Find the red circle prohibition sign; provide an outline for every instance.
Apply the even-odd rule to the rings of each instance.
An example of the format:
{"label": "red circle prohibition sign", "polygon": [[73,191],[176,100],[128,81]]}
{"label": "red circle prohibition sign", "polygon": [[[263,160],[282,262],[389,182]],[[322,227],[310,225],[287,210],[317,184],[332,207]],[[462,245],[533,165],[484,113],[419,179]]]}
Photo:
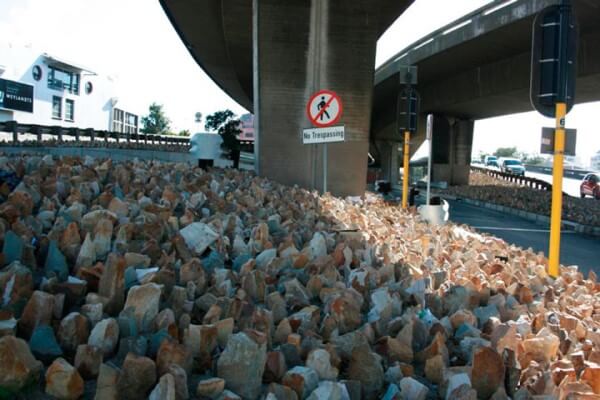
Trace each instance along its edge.
{"label": "red circle prohibition sign", "polygon": [[343,107],[341,99],[337,93],[329,90],[320,90],[313,95],[308,102],[306,109],[307,115],[312,124],[318,127],[328,127],[338,123],[341,118],[343,111]]}

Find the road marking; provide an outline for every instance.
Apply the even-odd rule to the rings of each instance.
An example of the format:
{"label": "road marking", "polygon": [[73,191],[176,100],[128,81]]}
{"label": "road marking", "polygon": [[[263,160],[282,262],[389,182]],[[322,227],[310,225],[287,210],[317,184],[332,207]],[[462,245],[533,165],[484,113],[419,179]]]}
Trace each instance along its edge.
{"label": "road marking", "polygon": [[[473,227],[473,228],[481,230],[486,230],[509,231],[521,232],[544,233],[549,233],[550,231],[551,230],[543,229],[538,229],[516,228],[512,228],[496,227],[474,226]],[[576,234],[576,232],[568,231],[563,231],[560,233],[565,234]]]}

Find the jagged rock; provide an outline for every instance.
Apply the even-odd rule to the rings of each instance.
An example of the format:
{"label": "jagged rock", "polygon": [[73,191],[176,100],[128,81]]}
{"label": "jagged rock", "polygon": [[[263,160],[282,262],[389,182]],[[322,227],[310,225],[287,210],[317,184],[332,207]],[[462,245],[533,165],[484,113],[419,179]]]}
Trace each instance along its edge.
{"label": "jagged rock", "polygon": [[225,380],[220,378],[211,378],[209,379],[203,380],[198,383],[196,391],[197,396],[200,397],[216,398],[224,391],[225,385]]}
{"label": "jagged rock", "polygon": [[75,368],[62,358],[57,358],[50,366],[46,372],[45,376],[46,380],[46,393],[58,399],[65,400],[74,400],[78,399],[83,395],[84,389],[84,382],[83,380]]}
{"label": "jagged rock", "polygon": [[124,308],[125,310],[132,309],[137,322],[139,330],[146,330],[157,315],[159,310],[159,303],[162,290],[161,286],[153,283],[149,283],[141,286],[134,286],[129,290]]}
{"label": "jagged rock", "polygon": [[410,377],[406,377],[401,380],[399,385],[401,390],[402,395],[404,398],[418,400],[426,400],[429,389],[426,386],[414,379]]}
{"label": "jagged rock", "polygon": [[171,374],[167,373],[162,376],[154,389],[150,394],[147,400],[176,400],[176,395],[175,382],[174,378]]}
{"label": "jagged rock", "polygon": [[35,291],[27,303],[18,324],[19,330],[28,339],[37,325],[50,325],[53,316],[54,306],[54,296],[50,294],[40,291]]}
{"label": "jagged rock", "polygon": [[185,241],[189,249],[193,251],[197,255],[202,255],[207,248],[214,242],[216,241],[219,236],[213,229],[204,223],[197,222],[189,225],[179,231],[180,234]]}
{"label": "jagged rock", "polygon": [[5,336],[0,339],[0,391],[9,394],[15,394],[28,385],[36,382],[43,367],[42,363],[36,360],[32,354],[27,344],[24,340],[11,336]]}
{"label": "jagged rock", "polygon": [[119,326],[116,320],[112,318],[108,318],[99,322],[92,330],[88,339],[88,344],[100,348],[105,356],[109,356],[113,354],[118,343],[119,337]]}
{"label": "jagged rock", "polygon": [[192,355],[185,346],[170,340],[163,340],[157,352],[156,361],[158,373],[160,375],[168,372],[173,365],[177,365],[185,371],[189,371],[191,369],[192,359]]}
{"label": "jagged rock", "polygon": [[58,339],[61,346],[67,353],[75,353],[79,345],[87,342],[89,335],[89,328],[87,319],[79,313],[73,312],[66,316],[61,322],[58,331]]}
{"label": "jagged rock", "polygon": [[63,352],[57,341],[52,327],[45,325],[39,325],[34,331],[30,339],[29,345],[34,356],[47,364],[58,357],[62,356]]}
{"label": "jagged rock", "polygon": [[45,271],[47,277],[51,277],[55,276],[61,281],[67,280],[69,274],[69,270],[67,262],[64,255],[60,250],[56,241],[52,240],[49,246],[45,264]]}
{"label": "jagged rock", "polygon": [[107,219],[112,222],[116,222],[118,220],[118,216],[112,212],[108,210],[94,210],[84,215],[81,220],[81,229],[86,232],[93,232],[99,221],[103,219]]}
{"label": "jagged rock", "polygon": [[335,382],[320,382],[317,388],[312,392],[308,398],[308,400],[351,400],[347,392],[346,388],[343,384]]}
{"label": "jagged rock", "polygon": [[120,376],[117,383],[117,387],[120,399],[128,400],[129,399],[137,399],[141,397],[146,397],[150,392],[154,386],[157,380],[156,367],[154,362],[150,359],[146,357],[138,356],[130,352],[125,359]]}
{"label": "jagged rock", "polygon": [[261,381],[264,371],[266,359],[266,338],[260,334],[254,334],[250,336],[246,333],[242,332],[231,336],[226,346],[217,363],[217,375],[225,380],[227,388],[247,398],[257,398],[260,392]]}
{"label": "jagged rock", "polygon": [[475,351],[473,359],[473,368],[471,376],[472,386],[477,392],[479,398],[489,399],[497,390],[504,381],[504,364],[501,356],[493,349],[485,347],[481,347]]}
{"label": "jagged rock", "polygon": [[596,395],[600,395],[600,364],[590,362],[586,366],[581,376],[582,381],[587,382],[591,387],[593,391]]}
{"label": "jagged rock", "polygon": [[367,399],[376,398],[383,389],[384,379],[384,372],[381,363],[381,356],[371,352],[368,346],[363,345],[354,349],[349,367],[348,376],[352,379],[362,382],[362,396]]}
{"label": "jagged rock", "polygon": [[336,380],[339,372],[337,368],[336,368],[331,365],[330,354],[325,350],[321,349],[317,349],[310,352],[307,358],[306,366],[316,371],[318,375],[320,380]]}
{"label": "jagged rock", "polygon": [[77,348],[74,361],[74,365],[80,374],[85,379],[92,379],[98,376],[103,359],[103,353],[100,348],[86,344],[80,344]]}
{"label": "jagged rock", "polygon": [[126,266],[124,258],[120,257],[114,253],[109,253],[104,270],[100,279],[98,289],[98,295],[99,295],[106,299],[104,310],[110,314],[114,315],[123,308],[125,297],[124,277]]}
{"label": "jagged rock", "polygon": [[443,379],[444,374],[445,364],[444,359],[442,355],[439,354],[430,358],[426,361],[425,370],[425,375],[430,382],[437,384],[441,384]]}
{"label": "jagged rock", "polygon": [[3,256],[4,254],[4,264],[11,264],[16,261],[21,262],[23,253],[23,249],[25,244],[22,238],[16,234],[11,230],[10,230],[4,234],[4,241],[2,251]]}
{"label": "jagged rock", "polygon": [[205,356],[211,353],[217,345],[218,341],[218,331],[216,326],[210,325],[194,325],[192,323],[184,333],[183,342],[188,352],[194,357]]}
{"label": "jagged rock", "polygon": [[119,392],[118,391],[117,384],[119,377],[119,370],[107,364],[101,364],[98,377],[95,398],[95,400],[117,400]]}
{"label": "jagged rock", "polygon": [[111,242],[112,238],[113,224],[110,219],[103,218],[99,220],[94,229],[94,237],[93,242],[96,255],[98,259],[104,259],[111,249]]}
{"label": "jagged rock", "polygon": [[33,277],[30,269],[23,265],[18,261],[14,261],[0,272],[0,305],[3,307],[11,306],[30,298],[33,292],[34,287],[33,282]]}
{"label": "jagged rock", "polygon": [[522,345],[525,353],[530,353],[534,359],[548,363],[556,356],[560,343],[560,339],[545,327],[534,338],[523,340]]}
{"label": "jagged rock", "polygon": [[306,399],[318,385],[319,381],[319,377],[316,371],[311,368],[305,367],[297,366],[287,371],[282,380],[282,384],[289,387],[295,391],[299,399]]}
{"label": "jagged rock", "polygon": [[175,392],[177,400],[187,400],[189,397],[187,374],[183,368],[176,364],[171,364],[168,369],[168,373],[173,376],[175,385]]}
{"label": "jagged rock", "polygon": [[276,382],[280,382],[283,377],[288,369],[286,364],[285,357],[283,353],[278,351],[267,352],[267,357],[265,365],[265,370],[263,376],[263,382],[267,383]]}

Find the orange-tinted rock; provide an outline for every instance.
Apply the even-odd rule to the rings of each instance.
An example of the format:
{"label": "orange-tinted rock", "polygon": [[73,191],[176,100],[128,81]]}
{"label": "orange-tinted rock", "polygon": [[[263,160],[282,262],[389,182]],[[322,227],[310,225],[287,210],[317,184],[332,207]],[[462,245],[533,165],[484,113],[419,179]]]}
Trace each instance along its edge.
{"label": "orange-tinted rock", "polygon": [[42,363],[36,360],[32,354],[27,344],[24,340],[11,336],[5,336],[0,338],[0,388],[6,392],[11,393],[16,393],[29,384],[36,382],[43,367]]}
{"label": "orange-tinted rock", "polygon": [[471,375],[472,387],[477,391],[478,397],[486,399],[492,396],[504,382],[504,364],[501,356],[493,349],[485,347],[481,347],[475,351],[473,358],[473,367]]}
{"label": "orange-tinted rock", "polygon": [[54,296],[50,294],[40,291],[35,291],[27,303],[18,324],[19,332],[22,332],[25,338],[29,338],[37,325],[50,325],[53,316],[54,306]]}
{"label": "orange-tinted rock", "polygon": [[84,382],[83,380],[75,368],[62,358],[57,358],[50,366],[46,372],[46,388],[45,390],[47,394],[61,400],[74,400],[78,399],[83,395],[84,389]]}

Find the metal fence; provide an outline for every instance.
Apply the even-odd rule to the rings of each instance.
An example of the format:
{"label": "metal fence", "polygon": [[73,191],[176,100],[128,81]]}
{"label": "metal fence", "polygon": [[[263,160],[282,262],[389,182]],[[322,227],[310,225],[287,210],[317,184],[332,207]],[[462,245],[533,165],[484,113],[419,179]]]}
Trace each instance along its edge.
{"label": "metal fence", "polygon": [[552,191],[552,184],[539,179],[507,173],[503,172],[480,167],[471,166],[471,170],[474,171],[486,174],[492,177],[535,189],[539,190],[548,191]]}
{"label": "metal fence", "polygon": [[71,128],[58,126],[49,126],[30,124],[23,124],[16,121],[8,121],[4,122],[0,122],[0,132],[7,132],[12,134],[12,144],[19,145],[20,141],[20,135],[27,134],[35,135],[38,143],[43,144],[43,136],[48,135],[58,142],[62,142],[65,137],[73,137],[75,142],[80,142],[82,138],[86,138],[91,142],[103,142],[107,143],[112,140],[117,143],[128,143],[150,145],[167,145],[181,147],[181,151],[188,151],[190,144],[189,137],[181,137],[161,135],[137,133],[125,133],[97,130],[91,128],[83,129],[75,127]]}

